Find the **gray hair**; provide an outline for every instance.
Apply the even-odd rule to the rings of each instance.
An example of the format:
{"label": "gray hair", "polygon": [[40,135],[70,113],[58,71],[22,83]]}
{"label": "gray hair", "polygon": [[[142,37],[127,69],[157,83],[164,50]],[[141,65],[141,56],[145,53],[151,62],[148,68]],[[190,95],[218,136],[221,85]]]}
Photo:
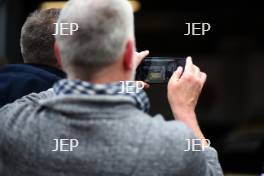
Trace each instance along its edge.
{"label": "gray hair", "polygon": [[54,47],[55,37],[52,35],[55,31],[55,24],[59,16],[60,9],[47,9],[49,10],[36,11],[31,14],[27,19],[22,28],[21,33],[20,45],[21,47],[21,52],[25,63],[30,63],[46,65],[51,66],[58,66],[57,61],[55,57],[53,47]]}
{"label": "gray hair", "polygon": [[79,27],[78,31],[77,31],[70,36],[60,35],[56,35],[56,40],[60,49],[60,53],[63,67],[66,72],[72,71],[76,73],[81,70],[84,74],[91,73],[103,67],[112,63],[124,52],[128,39],[134,39],[134,20],[132,8],[127,0],[70,0],[61,12],[58,23],[77,23]]}

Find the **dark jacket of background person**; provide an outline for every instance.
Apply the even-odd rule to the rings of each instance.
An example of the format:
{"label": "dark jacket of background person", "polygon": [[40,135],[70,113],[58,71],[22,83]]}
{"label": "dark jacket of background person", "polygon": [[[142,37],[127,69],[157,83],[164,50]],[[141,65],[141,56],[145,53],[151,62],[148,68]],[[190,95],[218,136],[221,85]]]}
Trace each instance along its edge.
{"label": "dark jacket of background person", "polygon": [[11,65],[7,65],[0,69],[0,107],[4,106],[4,105],[12,102],[24,96],[34,92],[37,93],[44,91],[52,87],[54,83],[61,79],[65,77],[65,74],[61,70],[51,67],[41,65],[31,64],[15,64]]}
{"label": "dark jacket of background person", "polygon": [[[97,95],[87,96],[67,95],[53,96],[53,91],[51,90],[38,94],[33,94],[26,96],[12,104],[7,105],[0,109],[0,167],[2,162],[2,170],[0,170],[0,175],[7,176],[91,176],[169,176],[177,175],[182,176],[222,176],[222,171],[217,158],[217,153],[211,146],[203,151],[192,151],[184,152],[187,147],[186,139],[196,139],[193,131],[180,121],[165,122],[161,116],[152,117],[137,108],[134,100],[127,97],[105,96]],[[51,151],[55,149],[55,139],[78,139],[79,145],[71,151]],[[70,150],[69,145],[64,145],[63,149]]]}
{"label": "dark jacket of background person", "polygon": [[1,57],[0,58],[0,68],[6,65],[7,64],[7,60],[5,58]]}

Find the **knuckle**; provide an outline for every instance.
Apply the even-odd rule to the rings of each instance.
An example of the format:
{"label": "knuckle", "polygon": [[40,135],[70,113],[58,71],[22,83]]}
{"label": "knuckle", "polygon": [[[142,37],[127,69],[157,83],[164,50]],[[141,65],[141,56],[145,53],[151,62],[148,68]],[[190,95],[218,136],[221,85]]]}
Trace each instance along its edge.
{"label": "knuckle", "polygon": [[200,82],[200,86],[203,87],[205,83],[205,80],[201,79]]}
{"label": "knuckle", "polygon": [[205,81],[207,78],[207,74],[203,72],[202,71],[202,76]]}
{"label": "knuckle", "polygon": [[206,80],[207,78],[207,74],[205,73],[203,73],[205,77]]}
{"label": "knuckle", "polygon": [[195,66],[195,69],[198,71],[200,71],[200,68],[197,66]]}
{"label": "knuckle", "polygon": [[188,80],[188,81],[193,79],[193,75],[191,73],[187,73],[185,76],[185,79]]}
{"label": "knuckle", "polygon": [[198,84],[202,83],[201,82],[201,80],[197,77],[195,77],[194,81]]}

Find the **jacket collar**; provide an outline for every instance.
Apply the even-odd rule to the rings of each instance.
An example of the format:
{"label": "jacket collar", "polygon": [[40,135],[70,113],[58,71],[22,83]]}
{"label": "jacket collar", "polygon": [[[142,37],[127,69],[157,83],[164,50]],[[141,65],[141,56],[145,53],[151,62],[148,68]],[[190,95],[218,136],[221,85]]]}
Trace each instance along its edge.
{"label": "jacket collar", "polygon": [[95,100],[99,100],[103,103],[104,99],[113,101],[117,102],[126,100],[130,99],[131,102],[136,105],[137,108],[145,112],[149,110],[150,105],[149,104],[149,100],[146,94],[143,90],[136,90],[136,86],[130,85],[130,92],[128,93],[122,91],[123,88],[121,82],[114,83],[110,84],[93,84],[91,83],[78,80],[71,80],[63,79],[56,83],[53,88],[54,88],[54,92],[56,96],[65,95],[76,96],[81,97],[81,96]]}

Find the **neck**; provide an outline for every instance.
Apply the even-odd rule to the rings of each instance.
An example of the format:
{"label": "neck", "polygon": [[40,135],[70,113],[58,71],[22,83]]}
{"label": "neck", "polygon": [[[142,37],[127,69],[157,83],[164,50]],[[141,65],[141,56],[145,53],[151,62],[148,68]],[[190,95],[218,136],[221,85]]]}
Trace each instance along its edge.
{"label": "neck", "polygon": [[87,76],[87,73],[84,72],[82,73],[81,74],[79,69],[78,74],[68,74],[68,79],[73,80],[80,80],[93,83],[96,84],[106,84],[115,82],[132,80],[131,73],[127,73],[117,68],[105,68],[101,70],[99,70],[95,73],[89,75],[93,75],[91,76]]}

